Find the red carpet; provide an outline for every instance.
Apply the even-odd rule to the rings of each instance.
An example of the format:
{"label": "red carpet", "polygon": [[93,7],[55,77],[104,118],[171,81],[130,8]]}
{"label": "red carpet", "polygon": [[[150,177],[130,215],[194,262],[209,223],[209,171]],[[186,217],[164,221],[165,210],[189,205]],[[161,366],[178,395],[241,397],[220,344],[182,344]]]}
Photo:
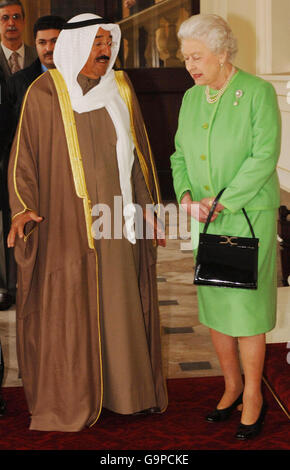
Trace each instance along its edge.
{"label": "red carpet", "polygon": [[290,416],[290,343],[289,346],[285,343],[275,343],[271,344],[267,344],[266,357],[265,362],[264,375],[267,381],[277,396],[283,406]]}
{"label": "red carpet", "polygon": [[146,416],[123,416],[104,410],[97,424],[92,428],[76,433],[40,432],[28,430],[29,418],[22,388],[3,388],[3,395],[7,402],[8,412],[0,421],[0,450],[7,450],[167,450],[290,450],[289,432],[290,430],[289,421],[266,387],[264,385],[264,395],[269,407],[262,434],[254,440],[247,442],[239,442],[233,437],[239,422],[240,414],[237,410],[227,423],[214,424],[208,423],[204,420],[204,415],[214,408],[223,391],[223,377],[211,377],[206,378],[172,379],[168,381],[169,406],[165,414]]}

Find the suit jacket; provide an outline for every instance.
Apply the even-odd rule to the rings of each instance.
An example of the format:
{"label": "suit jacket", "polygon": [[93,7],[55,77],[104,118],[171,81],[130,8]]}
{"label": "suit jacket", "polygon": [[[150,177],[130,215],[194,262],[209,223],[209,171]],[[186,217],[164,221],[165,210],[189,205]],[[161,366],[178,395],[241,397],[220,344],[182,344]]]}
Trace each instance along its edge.
{"label": "suit jacket", "polygon": [[[8,209],[9,205],[8,198],[8,194],[6,177],[10,150],[13,139],[16,129],[21,108],[22,101],[28,87],[42,72],[41,64],[38,58],[28,67],[21,70],[5,79],[4,70],[0,68],[1,100],[0,111],[0,142],[1,146],[0,157],[0,208],[4,208]],[[0,47],[0,60],[4,57],[7,68],[9,68],[1,46]],[[31,56],[31,48],[29,48],[29,54],[25,54],[26,62],[30,60]]]}
{"label": "suit jacket", "polygon": [[14,135],[16,128],[21,109],[22,102],[26,92],[28,88],[31,84],[37,77],[43,73],[40,61],[38,57],[30,66],[21,70],[10,76],[7,82],[7,91],[9,102],[13,112],[14,118],[14,124],[13,135]]}
{"label": "suit jacket", "polygon": [[0,98],[0,211],[4,206],[8,206],[8,198],[6,186],[6,180],[5,176],[7,169],[7,154],[8,154],[11,142],[11,135],[13,124],[13,116],[11,107],[8,101],[7,85],[4,73],[0,66],[0,89],[1,93]]}
{"label": "suit jacket", "polygon": [[[24,64],[24,68],[28,67],[37,57],[37,53],[35,48],[30,46],[24,45],[25,49]],[[12,75],[10,69],[9,65],[4,53],[1,43],[0,44],[0,66],[2,69],[4,73],[6,80]]]}

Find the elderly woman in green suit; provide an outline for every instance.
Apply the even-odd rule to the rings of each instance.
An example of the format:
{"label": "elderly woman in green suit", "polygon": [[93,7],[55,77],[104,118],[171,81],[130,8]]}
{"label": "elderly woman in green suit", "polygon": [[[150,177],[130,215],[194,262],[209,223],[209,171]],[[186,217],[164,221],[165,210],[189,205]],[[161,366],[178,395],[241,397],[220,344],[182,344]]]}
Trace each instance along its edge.
{"label": "elderly woman in green suit", "polygon": [[[221,189],[226,188],[222,196],[209,226],[208,233],[236,236],[252,236],[241,208],[245,208],[259,240],[258,290],[198,286],[199,321],[210,328],[213,343],[224,374],[225,390],[215,410],[205,418],[211,422],[225,421],[239,404],[243,405],[240,425],[235,436],[241,440],[256,436],[261,431],[266,409],[261,390],[261,386],[265,352],[265,333],[274,328],[276,319],[276,224],[280,193],[276,167],[280,151],[280,116],[275,92],[271,84],[234,66],[233,61],[237,48],[237,43],[228,24],[221,17],[214,15],[195,15],[180,25],[179,36],[186,67],[196,84],[186,92],[183,99],[175,141],[176,151],[171,157],[174,186],[178,201],[192,218],[193,223],[199,222],[201,232],[215,197]],[[244,380],[241,373],[240,358],[243,366]]]}

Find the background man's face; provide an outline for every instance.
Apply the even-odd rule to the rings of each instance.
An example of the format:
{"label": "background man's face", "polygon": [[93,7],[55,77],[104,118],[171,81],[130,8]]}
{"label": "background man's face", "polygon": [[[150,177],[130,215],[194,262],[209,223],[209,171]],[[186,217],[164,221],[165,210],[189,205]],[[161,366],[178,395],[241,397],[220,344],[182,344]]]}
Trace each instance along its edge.
{"label": "background man's face", "polygon": [[53,60],[53,53],[56,42],[61,30],[53,29],[47,29],[49,30],[38,31],[36,37],[36,47],[38,56],[42,64],[49,69],[54,68],[55,66]]}
{"label": "background man's face", "polygon": [[112,38],[110,31],[107,31],[101,28],[99,28],[88,60],[81,73],[91,78],[98,78],[102,76],[106,73],[111,56]]}
{"label": "background man's face", "polygon": [[4,44],[7,43],[21,40],[25,24],[25,21],[23,17],[22,10],[20,5],[10,5],[0,9],[0,29],[1,39]]}

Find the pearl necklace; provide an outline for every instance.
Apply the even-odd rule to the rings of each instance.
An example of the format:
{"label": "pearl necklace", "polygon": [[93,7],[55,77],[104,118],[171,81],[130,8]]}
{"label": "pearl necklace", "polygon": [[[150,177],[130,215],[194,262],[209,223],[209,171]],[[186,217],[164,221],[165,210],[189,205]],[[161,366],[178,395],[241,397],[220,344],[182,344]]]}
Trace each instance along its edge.
{"label": "pearl necklace", "polygon": [[209,86],[206,86],[205,93],[207,102],[211,104],[214,103],[216,103],[223,94],[225,91],[229,83],[235,72],[235,67],[232,66],[232,69],[230,74],[229,75],[222,88],[217,91],[214,95],[210,95],[210,90]]}

